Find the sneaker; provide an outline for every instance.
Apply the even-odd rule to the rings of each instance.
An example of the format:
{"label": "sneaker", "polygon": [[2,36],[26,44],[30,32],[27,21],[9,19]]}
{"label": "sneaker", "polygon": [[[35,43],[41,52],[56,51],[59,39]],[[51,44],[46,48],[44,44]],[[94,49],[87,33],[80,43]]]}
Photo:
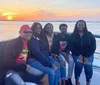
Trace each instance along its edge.
{"label": "sneaker", "polygon": [[86,85],[90,85],[90,81],[89,83],[88,81]]}
{"label": "sneaker", "polygon": [[65,85],[69,85],[69,83],[67,79],[65,82]]}
{"label": "sneaker", "polygon": [[69,77],[68,81],[68,85],[73,85],[71,79]]}
{"label": "sneaker", "polygon": [[76,80],[76,85],[80,85],[80,84],[79,80]]}

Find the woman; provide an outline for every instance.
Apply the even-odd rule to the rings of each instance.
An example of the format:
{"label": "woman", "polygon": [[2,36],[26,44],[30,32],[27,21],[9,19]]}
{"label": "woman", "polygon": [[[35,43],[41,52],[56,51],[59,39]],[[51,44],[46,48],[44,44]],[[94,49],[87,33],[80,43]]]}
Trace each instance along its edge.
{"label": "woman", "polygon": [[39,70],[44,72],[44,73],[48,74],[49,81],[49,85],[54,85],[54,81],[55,73],[54,74],[55,65],[50,62],[48,57],[48,53],[45,49],[47,48],[44,43],[41,39],[40,36],[40,32],[42,31],[42,27],[40,23],[35,22],[32,26],[31,29],[33,33],[32,39],[28,42],[28,46],[29,52],[28,62],[27,63],[31,65],[31,66],[37,68],[35,69],[39,69]]}
{"label": "woman", "polygon": [[55,60],[57,59],[54,59],[51,55],[51,48],[53,40],[53,37],[57,34],[53,33],[53,25],[51,23],[47,23],[44,27],[43,31],[41,33],[41,39],[45,42],[45,46],[46,46],[49,53],[49,58],[52,63],[52,64],[56,64],[58,68],[55,73],[55,78],[54,85],[58,85],[59,84],[60,85],[61,83],[60,69],[60,64]]}
{"label": "woman", "polygon": [[[72,56],[70,55],[70,51],[68,47],[69,42],[68,44],[69,35],[67,34],[67,30],[68,26],[65,24],[60,24],[59,28],[60,32],[60,33],[55,36],[54,37],[52,47],[51,52],[59,57],[60,63],[60,69],[61,77],[63,85],[67,85],[65,84],[70,85],[72,85],[71,79],[72,77],[74,62]],[[68,78],[66,78],[66,60],[68,64]]]}
{"label": "woman", "polygon": [[84,20],[81,20],[77,21],[77,22],[75,26],[75,28],[73,32],[70,36],[70,43],[69,41],[70,45],[70,49],[72,53],[73,58],[75,63],[75,73],[76,85],[80,85],[79,78],[82,71],[83,65],[84,67],[86,78],[86,85],[90,85],[90,81],[92,77],[93,73],[92,65],[94,57],[94,55],[93,55],[96,48],[96,42],[94,37],[91,32],[89,32],[87,28],[86,23]]}
{"label": "woman", "polygon": [[[49,48],[47,48],[50,53],[51,50],[52,43],[53,41],[53,37],[57,34],[53,32],[53,25],[51,23],[47,23],[44,27],[44,28],[41,33],[41,38],[45,43],[45,45]],[[51,56],[51,53],[48,55]]]}

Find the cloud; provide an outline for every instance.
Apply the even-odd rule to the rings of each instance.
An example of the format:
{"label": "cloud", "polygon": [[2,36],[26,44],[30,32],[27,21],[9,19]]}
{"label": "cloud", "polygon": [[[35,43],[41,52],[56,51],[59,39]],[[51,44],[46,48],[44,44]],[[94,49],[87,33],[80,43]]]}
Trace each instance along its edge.
{"label": "cloud", "polygon": [[39,10],[31,13],[29,13],[24,16],[28,16],[27,19],[32,20],[53,20],[57,18],[57,15],[55,13],[43,10]]}
{"label": "cloud", "polygon": [[6,12],[2,13],[2,16],[6,16],[13,15],[17,15],[17,13],[13,12]]}
{"label": "cloud", "polygon": [[0,13],[1,12],[6,10],[0,9]]}
{"label": "cloud", "polygon": [[[89,11],[84,10],[86,11],[79,10],[81,11],[77,10],[76,11],[74,10],[70,10],[57,12],[53,12],[44,10],[39,10],[25,15],[22,15],[24,20],[26,19],[27,20],[76,20],[80,19],[91,20],[96,20],[96,19],[100,20],[99,16],[100,18],[100,13],[99,12],[97,13],[91,13],[93,12],[89,13],[91,12]],[[23,17],[26,16],[28,17]]]}
{"label": "cloud", "polygon": [[4,17],[2,18],[12,16],[14,20],[76,20],[80,19],[91,20],[99,20],[100,22],[100,9],[87,9],[73,10],[64,10],[54,11],[46,9],[47,10],[41,10],[37,9],[39,10],[33,10],[33,12],[28,10],[28,12],[22,12],[18,13],[14,12],[2,12],[2,14],[0,14]]}
{"label": "cloud", "polygon": [[37,12],[37,15],[42,19],[53,19],[57,17],[58,16],[54,13],[43,10],[41,10]]}

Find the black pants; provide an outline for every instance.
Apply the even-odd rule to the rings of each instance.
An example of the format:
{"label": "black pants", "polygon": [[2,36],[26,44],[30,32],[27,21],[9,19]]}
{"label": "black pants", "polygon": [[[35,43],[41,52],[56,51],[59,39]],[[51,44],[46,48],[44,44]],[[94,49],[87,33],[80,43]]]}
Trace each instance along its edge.
{"label": "black pants", "polygon": [[5,85],[5,80],[6,72],[8,72],[2,69],[0,71],[0,85]]}
{"label": "black pants", "polygon": [[28,72],[25,71],[21,73],[20,74],[22,78],[25,82],[31,82],[39,84],[41,80],[45,75],[46,74],[43,74],[40,76],[33,75],[28,73]]}

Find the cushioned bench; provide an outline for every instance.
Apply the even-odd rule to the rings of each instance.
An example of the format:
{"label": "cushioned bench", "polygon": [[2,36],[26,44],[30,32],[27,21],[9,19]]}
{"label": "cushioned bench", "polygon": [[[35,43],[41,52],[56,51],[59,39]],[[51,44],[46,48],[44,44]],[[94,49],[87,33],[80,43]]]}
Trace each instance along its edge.
{"label": "cushioned bench", "polygon": [[4,42],[1,42],[0,45],[0,60],[2,58],[4,54],[5,46]]}
{"label": "cushioned bench", "polygon": [[4,55],[5,48],[8,42],[9,41],[4,41],[6,42],[0,42],[0,61],[1,63]]}

